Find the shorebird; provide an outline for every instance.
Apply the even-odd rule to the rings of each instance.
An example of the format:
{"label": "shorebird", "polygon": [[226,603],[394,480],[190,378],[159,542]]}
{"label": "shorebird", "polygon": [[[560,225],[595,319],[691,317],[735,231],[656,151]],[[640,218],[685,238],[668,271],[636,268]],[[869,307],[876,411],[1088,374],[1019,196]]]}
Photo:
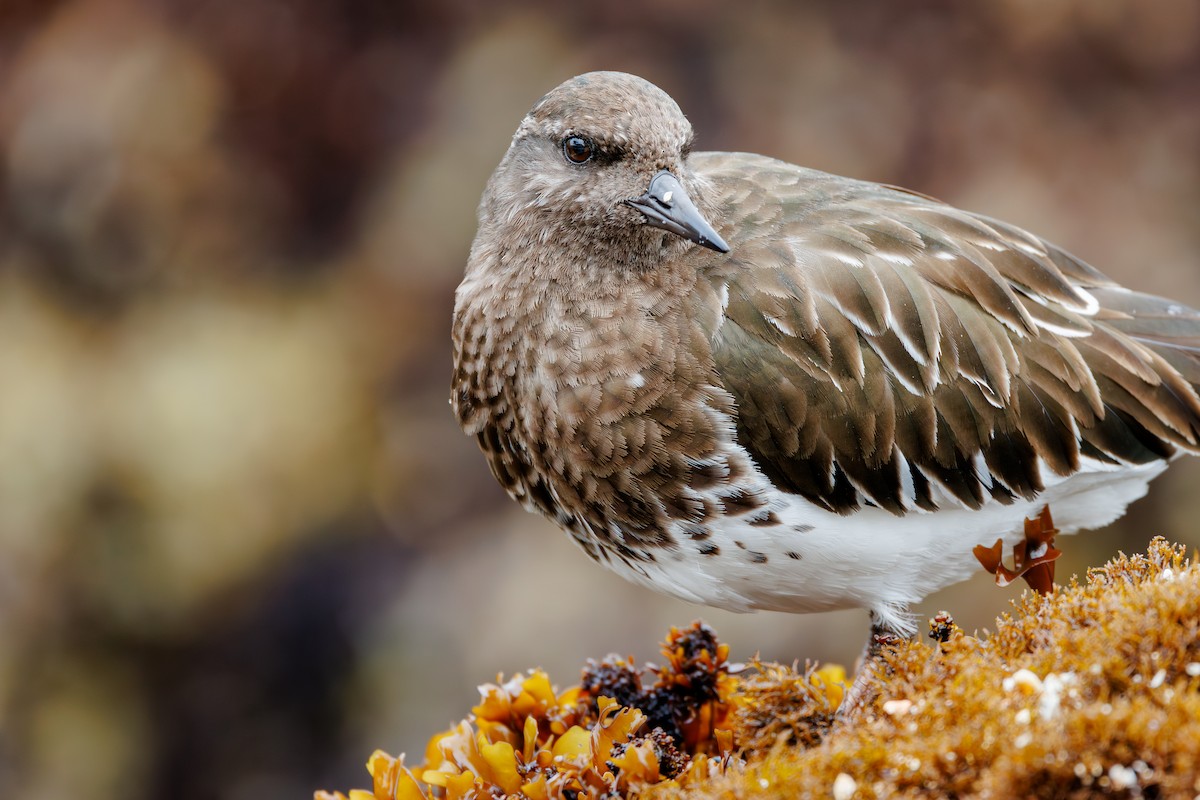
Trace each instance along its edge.
{"label": "shorebird", "polygon": [[869,608],[876,634],[911,635],[910,604],[978,570],[974,546],[1020,542],[1024,522],[1049,506],[1062,533],[1095,528],[1115,520],[1177,456],[1196,452],[1200,438],[1200,313],[1177,302],[1124,288],[1066,251],[1022,229],[904,189],[837,176],[748,153],[693,152],[693,128],[669,95],[635,75],[599,71],[570,79],[538,100],[521,123],[480,200],[479,225],[454,308],[452,406],[464,431],[477,439],[496,478],[515,500],[559,524],[591,558],[636,582],[689,601],[739,611],[758,609],[805,612],[852,607]]}

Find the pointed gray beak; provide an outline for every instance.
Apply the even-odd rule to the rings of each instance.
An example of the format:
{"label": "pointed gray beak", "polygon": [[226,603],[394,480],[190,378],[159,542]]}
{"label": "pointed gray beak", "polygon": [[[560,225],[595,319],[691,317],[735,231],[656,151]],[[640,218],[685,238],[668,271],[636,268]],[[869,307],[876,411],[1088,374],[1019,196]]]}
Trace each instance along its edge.
{"label": "pointed gray beak", "polygon": [[624,201],[626,205],[636,209],[644,215],[646,224],[663,229],[721,253],[728,253],[730,248],[698,210],[677,178],[668,171],[662,170],[652,179],[648,191],[640,197]]}

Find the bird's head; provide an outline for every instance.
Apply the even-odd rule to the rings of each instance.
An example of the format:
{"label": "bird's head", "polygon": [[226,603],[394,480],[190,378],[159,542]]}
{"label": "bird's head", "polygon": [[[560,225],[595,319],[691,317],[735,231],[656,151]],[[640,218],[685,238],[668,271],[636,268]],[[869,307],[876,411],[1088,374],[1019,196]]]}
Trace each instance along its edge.
{"label": "bird's head", "polygon": [[504,158],[490,182],[482,207],[483,220],[504,228],[515,227],[546,242],[560,242],[588,252],[604,253],[610,263],[623,261],[633,266],[665,250],[700,245],[722,253],[730,249],[710,223],[703,196],[705,185],[687,166],[694,132],[677,104],[665,92],[643,79],[625,73],[595,72],[572,78],[542,97],[523,119]]}

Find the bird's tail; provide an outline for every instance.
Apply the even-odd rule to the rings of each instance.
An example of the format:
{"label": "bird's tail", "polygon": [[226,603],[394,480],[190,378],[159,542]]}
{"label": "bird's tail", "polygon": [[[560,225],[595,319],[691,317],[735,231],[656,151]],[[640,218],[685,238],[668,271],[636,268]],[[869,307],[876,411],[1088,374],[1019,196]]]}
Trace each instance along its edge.
{"label": "bird's tail", "polygon": [[1200,449],[1200,311],[1166,298],[1121,289],[1098,288],[1089,290],[1096,296],[1101,308],[1100,319],[1105,325],[1153,351],[1178,377],[1160,372],[1166,386],[1172,388],[1180,407],[1190,422],[1190,437],[1195,449]]}

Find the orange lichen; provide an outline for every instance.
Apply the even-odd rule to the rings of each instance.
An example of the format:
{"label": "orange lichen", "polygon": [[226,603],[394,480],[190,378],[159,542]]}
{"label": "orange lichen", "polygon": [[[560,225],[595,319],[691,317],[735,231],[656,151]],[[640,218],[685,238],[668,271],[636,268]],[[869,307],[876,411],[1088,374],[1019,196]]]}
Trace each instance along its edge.
{"label": "orange lichen", "polygon": [[[1027,593],[984,640],[966,636],[945,613],[930,623],[935,645],[909,640],[887,650],[876,693],[853,718],[834,716],[846,681],[839,667],[795,669],[755,661],[740,670],[728,666],[726,649],[703,624],[672,632],[664,646],[665,666],[638,670],[619,657],[588,664],[581,686],[557,693],[541,671],[486,687],[470,718],[432,739],[423,766],[413,769],[378,751],[368,762],[373,788],[351,792],[349,800],[445,800],[510,797],[545,800],[667,795],[687,800],[781,797],[978,797],[1193,796],[1200,792],[1200,568],[1187,562],[1181,549],[1156,538],[1145,556],[1121,557],[1048,595]],[[320,792],[317,800],[345,800],[345,795]]]}
{"label": "orange lichen", "polygon": [[844,695],[846,680],[845,670],[839,666],[827,666],[815,671],[811,666],[801,674],[790,668],[778,665],[755,662],[753,668],[741,682],[731,720],[735,741],[744,753],[766,752],[777,746],[809,747],[818,744],[828,733],[833,724],[834,714]]}
{"label": "orange lichen", "polygon": [[1030,798],[1139,797],[1192,797],[1200,793],[1200,568],[1185,560],[1183,550],[1156,538],[1145,555],[1119,558],[1089,573],[1086,585],[1073,581],[1049,595],[1026,593],[1016,604],[1016,613],[1001,618],[994,634],[978,640],[953,627],[945,643],[904,642],[885,656],[888,666],[875,699],[852,721],[837,725],[816,745],[743,752],[745,767],[707,781],[663,792],[685,800],[787,797],[1026,797]]}
{"label": "orange lichen", "polygon": [[[374,783],[370,791],[352,790],[349,800],[456,800],[460,798],[518,796],[539,800],[578,800],[625,795],[650,785],[670,782],[674,785],[723,773],[733,762],[728,718],[737,681],[729,673],[726,646],[718,643],[711,629],[698,622],[685,630],[672,629],[663,646],[667,665],[637,670],[624,659],[611,657],[584,669],[582,685],[557,693],[544,671],[518,674],[505,682],[480,686],[481,698],[468,719],[429,740],[423,765],[412,770],[400,759],[376,751],[367,764]],[[340,793],[317,792],[317,800],[345,800]],[[654,679],[650,687],[643,687],[643,672]]]}

